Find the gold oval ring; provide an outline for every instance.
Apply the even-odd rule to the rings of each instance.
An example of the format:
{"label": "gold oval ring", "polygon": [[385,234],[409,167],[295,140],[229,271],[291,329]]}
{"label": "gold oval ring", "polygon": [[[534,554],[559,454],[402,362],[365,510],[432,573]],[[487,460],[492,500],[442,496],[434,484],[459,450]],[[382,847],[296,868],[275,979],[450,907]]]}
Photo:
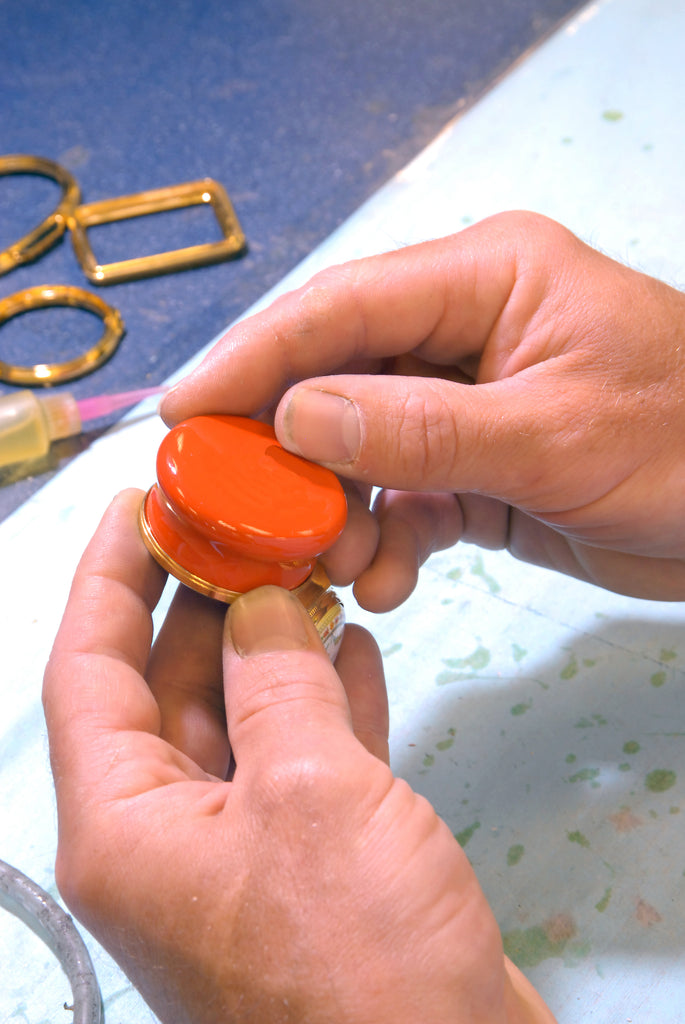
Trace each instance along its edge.
{"label": "gold oval ring", "polygon": [[42,285],[23,290],[0,300],[0,325],[12,318],[35,309],[56,306],[65,306],[82,309],[94,313],[103,320],[105,330],[98,342],[86,352],[70,360],[56,363],[40,363],[29,366],[13,365],[0,360],[0,380],[13,384],[27,386],[60,384],[84,375],[98,368],[114,353],[125,331],[125,326],[119,311],[105,302],[98,296],[81,288],[67,285]]}
{"label": "gold oval ring", "polygon": [[80,200],[80,189],[75,179],[67,170],[57,163],[41,157],[21,155],[0,156],[0,176],[12,174],[35,174],[52,179],[62,188],[62,197],[56,209],[34,229],[4,250],[0,252],[0,276],[17,266],[32,261],[53,246],[65,232],[68,218],[72,215]]}

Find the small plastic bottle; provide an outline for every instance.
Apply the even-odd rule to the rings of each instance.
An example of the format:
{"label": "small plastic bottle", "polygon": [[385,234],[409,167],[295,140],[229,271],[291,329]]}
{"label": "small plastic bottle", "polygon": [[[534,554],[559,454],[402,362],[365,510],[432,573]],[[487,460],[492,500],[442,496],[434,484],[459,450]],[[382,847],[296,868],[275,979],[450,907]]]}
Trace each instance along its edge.
{"label": "small plastic bottle", "polygon": [[0,467],[35,460],[47,454],[53,441],[81,434],[83,423],[109,415],[116,411],[133,405],[166,389],[162,387],[153,387],[107,395],[101,395],[77,400],[69,391],[50,391],[37,395],[32,390],[24,390],[0,396]]}
{"label": "small plastic bottle", "polygon": [[347,507],[343,489],[333,473],[286,451],[277,440],[272,428],[261,422],[240,417],[216,415],[190,418],[172,429],[163,440],[157,455],[157,483],[148,491],[140,510],[140,532],[149,551],[167,571],[194,590],[229,604],[242,593],[270,583],[296,592],[311,616],[333,661],[344,631],[344,611],[317,559],[340,535],[346,521]]}
{"label": "small plastic bottle", "polygon": [[23,390],[0,397],[0,467],[37,459],[47,454],[53,441],[79,434],[83,428],[77,402],[69,392],[49,393],[37,397],[31,390]]}

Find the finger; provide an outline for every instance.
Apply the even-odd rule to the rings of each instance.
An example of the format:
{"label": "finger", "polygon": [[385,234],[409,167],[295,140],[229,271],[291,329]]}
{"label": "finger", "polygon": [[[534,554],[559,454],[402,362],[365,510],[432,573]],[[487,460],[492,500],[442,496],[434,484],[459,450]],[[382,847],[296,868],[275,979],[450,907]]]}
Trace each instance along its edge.
{"label": "finger", "polygon": [[[519,499],[544,498],[545,470],[552,470],[555,484],[559,475],[558,439],[568,447],[568,437],[587,396],[582,379],[567,370],[563,394],[552,376],[560,371],[545,364],[498,382],[473,386],[438,379],[356,375],[314,379],[290,388],[279,407],[274,427],[284,447],[334,470],[338,475],[388,489],[422,491],[476,491],[516,505]],[[565,470],[575,473],[579,466],[571,459]],[[588,493],[598,482],[587,481]]]}
{"label": "finger", "polygon": [[347,499],[347,518],[345,528],[340,536],[331,547],[322,555],[320,560],[331,582],[337,586],[348,586],[372,563],[377,548],[379,536],[379,525],[369,506],[370,488],[361,488],[352,481],[342,481]]}
{"label": "finger", "polygon": [[[315,754],[329,763],[334,758],[348,758],[357,742],[354,737],[350,706],[341,680],[325,652],[312,621],[303,606],[294,595],[275,587],[263,587],[245,594],[234,603],[227,619],[224,655],[224,670],[228,731],[237,767],[236,776],[247,765],[258,767],[275,764],[286,756],[307,756]],[[367,658],[367,675],[374,672]]]}
{"label": "finger", "polygon": [[346,369],[350,372],[371,372],[380,366],[379,361],[413,351],[438,364],[447,365],[480,352],[509,297],[515,280],[518,250],[528,237],[540,235],[540,224],[552,223],[526,214],[506,214],[486,220],[458,234],[324,270],[302,288],[279,298],[272,306],[229,329],[196,370],[167,393],[160,406],[163,417],[168,424],[202,413],[253,414],[269,406],[293,381]]}
{"label": "finger", "polygon": [[230,751],[227,737],[223,690],[222,645],[226,606],[194,592],[179,585],[154,645],[147,670],[148,684],[157,701],[161,718],[160,736],[213,775],[224,779],[229,767]]}
{"label": "finger", "polygon": [[389,760],[388,738],[389,734],[389,718],[388,699],[380,651],[375,641],[367,631],[351,623],[346,628],[342,643],[336,659],[335,668],[341,679],[348,701],[354,734],[369,752],[387,764]]}
{"label": "finger", "polygon": [[165,574],[149,555],[140,538],[136,521],[142,493],[130,490],[120,495],[110,506],[80,562],[44,678],[43,698],[58,797],[64,792],[76,793],[78,803],[95,780],[107,775],[112,754],[109,739],[100,740],[122,729],[157,734],[159,727],[159,710],[142,676],[148,659],[153,628],[151,614],[165,582]]}
{"label": "finger", "polygon": [[420,567],[433,552],[451,546],[459,540],[463,530],[463,517],[460,503],[453,494],[421,494],[409,492],[382,491],[374,504],[374,514],[378,521],[380,533],[378,546],[372,563],[357,579],[354,586],[354,594],[360,605],[370,611],[379,612],[391,610],[407,599],[416,586]]}

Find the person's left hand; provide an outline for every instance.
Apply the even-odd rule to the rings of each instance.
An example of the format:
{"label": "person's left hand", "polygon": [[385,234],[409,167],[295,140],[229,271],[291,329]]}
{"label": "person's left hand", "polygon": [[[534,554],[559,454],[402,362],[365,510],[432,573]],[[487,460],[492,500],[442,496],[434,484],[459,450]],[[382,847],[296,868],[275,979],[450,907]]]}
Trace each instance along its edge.
{"label": "person's left hand", "polygon": [[170,1024],[293,1024],[487,1024],[550,1024],[552,1017],[536,993],[504,956],[496,923],[463,851],[429,804],[390,772],[387,762],[387,703],[378,649],[366,632],[349,626],[334,669],[302,604],[278,588],[263,588],[237,600],[226,620],[223,607],[180,587],[153,649],[151,610],[159,599],[165,575],[148,554],[137,532],[138,492],[128,492],[115,501],[82,559],[46,674],[43,692],[60,821],[56,880],[66,903],[123,968],[161,1020]]}

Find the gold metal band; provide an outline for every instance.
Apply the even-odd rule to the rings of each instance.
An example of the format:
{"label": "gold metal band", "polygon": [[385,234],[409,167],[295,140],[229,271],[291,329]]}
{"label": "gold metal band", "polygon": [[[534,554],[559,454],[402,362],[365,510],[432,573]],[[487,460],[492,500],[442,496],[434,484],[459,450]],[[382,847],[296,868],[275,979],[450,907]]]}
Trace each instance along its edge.
{"label": "gold metal band", "polygon": [[68,220],[76,208],[80,200],[80,190],[75,178],[62,166],[50,160],[30,155],[9,155],[0,157],[0,176],[12,174],[35,174],[52,179],[63,189],[62,197],[56,209],[29,233],[0,252],[0,277],[15,267],[32,261],[49,249],[59,240],[66,230]]}
{"label": "gold metal band", "polygon": [[[209,178],[81,205],[72,211],[68,223],[75,253],[85,275],[93,284],[104,285],[170,272],[224,260],[235,256],[245,248],[245,236],[226,191],[219,183]],[[172,210],[208,204],[213,210],[222,234],[221,240],[186,247],[151,255],[137,257],[102,265],[93,253],[87,233],[89,227]]]}
{"label": "gold metal band", "polygon": [[60,384],[84,375],[101,366],[115,351],[125,331],[125,326],[119,311],[92,293],[78,287],[65,285],[42,285],[23,290],[0,300],[0,325],[13,317],[36,309],[54,306],[65,306],[82,309],[94,313],[102,319],[105,330],[98,342],[86,352],[70,360],[56,363],[40,363],[29,366],[13,365],[0,360],[0,380],[16,385],[27,386]]}

